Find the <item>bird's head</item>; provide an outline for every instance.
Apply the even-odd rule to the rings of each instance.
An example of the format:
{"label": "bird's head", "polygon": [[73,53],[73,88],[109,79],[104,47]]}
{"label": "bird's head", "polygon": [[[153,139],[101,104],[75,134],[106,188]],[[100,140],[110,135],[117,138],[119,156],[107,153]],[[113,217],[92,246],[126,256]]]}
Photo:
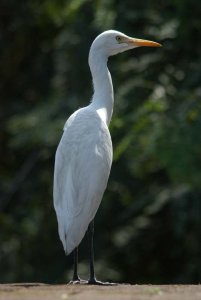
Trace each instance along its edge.
{"label": "bird's head", "polygon": [[162,45],[160,44],[152,41],[134,38],[128,36],[120,32],[112,30],[109,30],[102,33],[96,37],[96,38],[93,42],[91,48],[97,52],[102,52],[102,54],[107,56],[107,57],[135,48],[143,46],[152,47],[159,47]]}

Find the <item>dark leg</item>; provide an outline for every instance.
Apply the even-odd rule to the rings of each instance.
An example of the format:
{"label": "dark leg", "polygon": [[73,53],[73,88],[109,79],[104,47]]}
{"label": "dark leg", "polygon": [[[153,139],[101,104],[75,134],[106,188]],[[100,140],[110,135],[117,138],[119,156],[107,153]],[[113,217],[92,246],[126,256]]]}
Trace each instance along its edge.
{"label": "dark leg", "polygon": [[88,284],[97,285],[114,285],[113,283],[97,281],[95,276],[94,265],[94,247],[93,243],[94,229],[94,221],[93,219],[89,225],[88,230],[87,234],[88,233],[89,252],[90,256],[90,276],[88,282]]}
{"label": "dark leg", "polygon": [[78,247],[76,247],[73,253],[74,257],[74,268],[73,279],[68,283],[71,284],[79,284],[81,281],[78,275],[77,268],[78,270],[77,266],[78,268]]}
{"label": "dark leg", "polygon": [[74,268],[73,279],[68,283],[71,284],[84,284],[88,283],[87,281],[80,279],[80,277],[78,275],[78,247],[76,247],[73,253],[74,255]]}
{"label": "dark leg", "polygon": [[96,284],[95,272],[94,269],[94,248],[93,244],[94,228],[94,221],[93,219],[89,225],[88,230],[88,239],[89,247],[90,263],[90,277],[88,283],[91,284]]}
{"label": "dark leg", "polygon": [[76,247],[74,251],[74,268],[73,281],[80,281],[80,279],[78,275],[77,269],[78,263],[78,247]]}

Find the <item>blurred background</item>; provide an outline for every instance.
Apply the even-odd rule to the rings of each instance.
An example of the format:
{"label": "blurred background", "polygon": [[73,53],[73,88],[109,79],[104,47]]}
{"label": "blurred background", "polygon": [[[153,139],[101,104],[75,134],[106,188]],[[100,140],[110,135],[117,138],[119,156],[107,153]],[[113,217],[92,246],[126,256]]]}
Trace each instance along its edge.
{"label": "blurred background", "polygon": [[[29,0],[25,1],[9,0],[0,0],[0,96],[1,102],[0,161],[1,194],[0,203],[0,282],[31,282],[64,283],[71,279],[73,262],[72,255],[65,257],[63,249],[57,233],[57,223],[52,201],[52,188],[55,151],[61,136],[64,122],[73,111],[88,104],[92,94],[91,77],[88,66],[88,53],[91,43],[98,33],[108,29],[116,29],[134,37],[150,39],[163,44],[163,49],[141,48],[112,57],[108,63],[113,79],[115,98],[114,113],[110,128],[114,147],[114,160],[108,186],[102,203],[96,217],[95,230],[95,252],[97,279],[136,283],[197,283],[201,281],[201,103],[201,2],[197,0],[155,0],[151,1],[111,0]],[[86,278],[88,274],[88,253],[87,244],[84,240],[80,248],[80,262],[79,267],[81,276]]]}

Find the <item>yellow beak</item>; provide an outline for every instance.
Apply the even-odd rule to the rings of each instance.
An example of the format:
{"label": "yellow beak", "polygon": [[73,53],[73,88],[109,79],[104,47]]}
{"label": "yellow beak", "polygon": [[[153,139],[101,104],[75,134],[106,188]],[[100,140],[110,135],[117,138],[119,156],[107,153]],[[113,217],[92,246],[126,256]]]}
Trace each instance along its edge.
{"label": "yellow beak", "polygon": [[134,45],[138,47],[144,46],[149,47],[161,47],[162,45],[156,42],[147,40],[133,38],[129,38],[128,41],[129,43]]}

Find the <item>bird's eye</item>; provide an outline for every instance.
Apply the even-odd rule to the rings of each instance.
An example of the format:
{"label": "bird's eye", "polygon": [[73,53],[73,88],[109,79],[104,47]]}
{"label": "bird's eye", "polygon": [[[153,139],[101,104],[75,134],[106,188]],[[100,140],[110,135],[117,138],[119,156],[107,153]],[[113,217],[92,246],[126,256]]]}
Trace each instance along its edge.
{"label": "bird's eye", "polygon": [[118,41],[120,44],[121,41],[121,37],[120,36],[116,36],[117,43]]}

